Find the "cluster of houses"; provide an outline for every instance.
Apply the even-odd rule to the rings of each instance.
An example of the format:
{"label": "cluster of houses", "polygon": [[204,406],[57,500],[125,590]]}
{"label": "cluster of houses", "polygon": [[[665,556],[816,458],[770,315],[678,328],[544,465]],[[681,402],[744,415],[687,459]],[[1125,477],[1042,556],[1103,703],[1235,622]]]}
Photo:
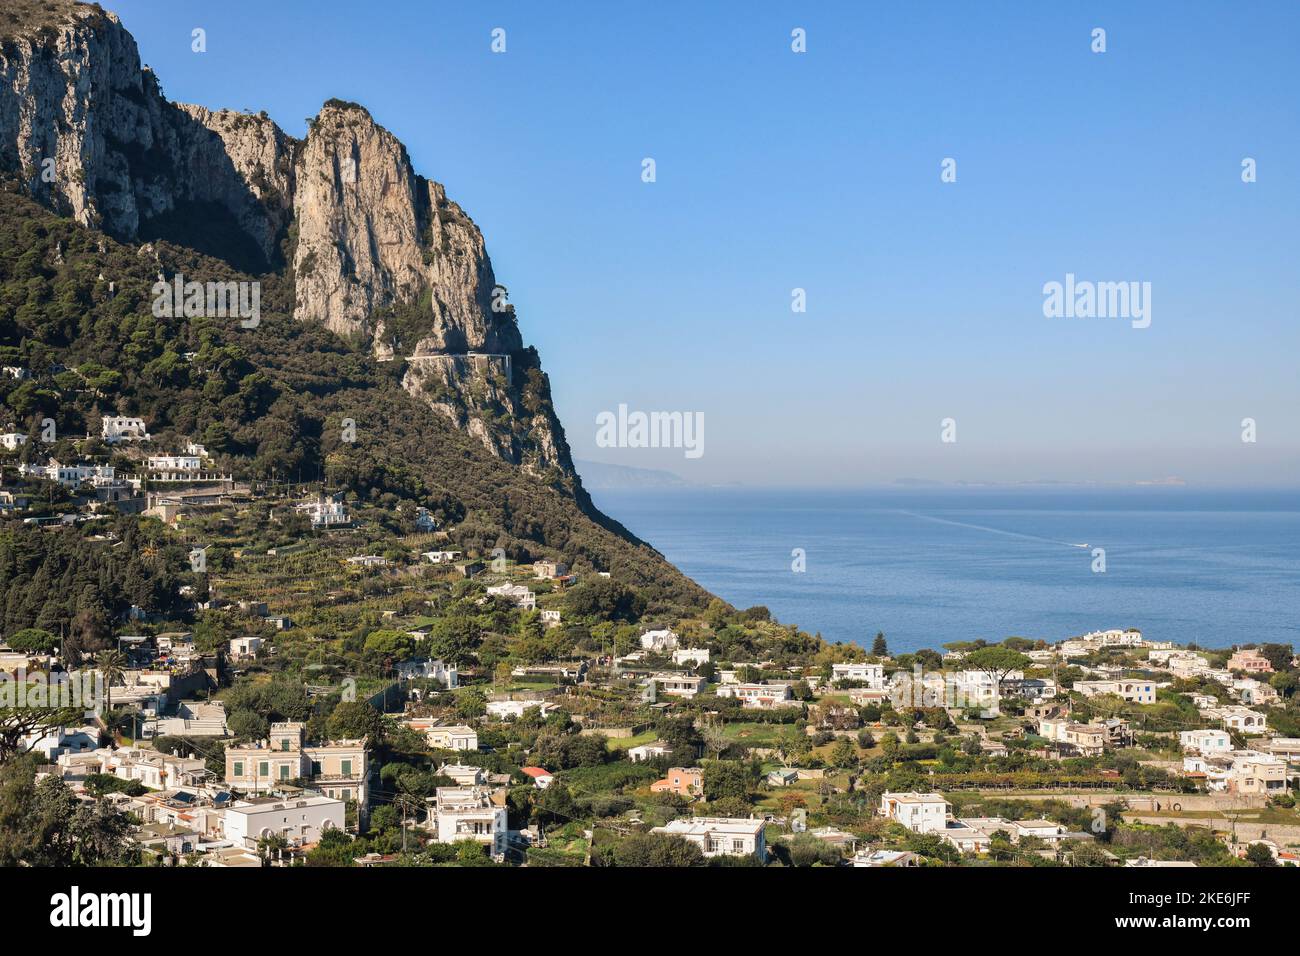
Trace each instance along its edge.
{"label": "cluster of houses", "polygon": [[167,864],[188,858],[209,866],[261,866],[269,841],[288,854],[319,841],[329,829],[350,829],[349,806],[363,819],[369,802],[370,770],[367,751],[362,741],[331,741],[312,746],[305,742],[302,724],[272,724],[268,740],[226,750],[224,775],[213,774],[203,753],[183,755],[135,747],[99,747],[97,727],[87,726],[76,741],[69,740],[40,770],[38,777],[56,776],[84,799],[91,799],[87,787],[104,775],[141,785],[143,792],[110,791],[103,799],[141,821],[132,836],[140,848]]}
{"label": "cluster of houses", "polygon": [[[43,463],[20,462],[16,471],[23,482],[47,481],[59,484],[72,495],[78,508],[94,514],[103,504],[112,504],[118,511],[149,514],[171,522],[188,505],[220,503],[236,487],[230,476],[219,474],[207,467],[209,459],[205,446],[189,441],[182,452],[146,455],[133,450],[139,467],[122,475],[114,465],[81,460],[69,461],[51,457]],[[134,416],[106,415],[101,421],[101,438],[109,446],[125,446],[153,440],[143,419]],[[12,489],[0,489],[0,513],[13,513],[28,510],[33,495]],[[30,436],[17,432],[0,433],[0,447],[13,452],[28,444]],[[27,518],[28,523],[58,523],[59,516],[47,519]],[[168,492],[146,492],[146,487],[175,486]]]}
{"label": "cluster of houses", "polygon": [[1069,830],[1063,825],[1047,820],[1010,820],[999,817],[955,817],[951,805],[940,793],[884,792],[877,813],[914,832],[936,835],[962,853],[984,854],[988,852],[995,837],[1000,833],[1005,835],[1009,843],[1018,844],[1026,838],[1033,838],[1040,847],[1051,848],[1066,840],[1092,840],[1093,834]]}
{"label": "cluster of houses", "polygon": [[[48,760],[42,773],[57,775],[77,789],[101,774],[138,782],[149,792],[137,797],[115,792],[109,796],[143,821],[136,839],[170,860],[197,853],[213,865],[260,865],[269,844],[293,854],[332,829],[363,829],[371,808],[373,767],[364,740],[309,741],[304,723],[273,723],[265,739],[225,748],[220,775],[210,769],[216,761],[200,751],[183,756],[137,747],[103,747],[96,724],[65,728],[28,743]],[[654,707],[709,693],[749,710],[802,709],[810,693],[823,698],[809,708],[807,732],[851,733],[860,723],[859,706],[890,703],[896,708],[945,707],[964,716],[994,717],[1009,699],[1024,713],[1044,755],[1093,757],[1133,744],[1134,731],[1123,718],[1078,720],[1057,681],[1015,670],[996,675],[964,664],[961,651],[946,655],[942,672],[887,671],[888,661],[834,662],[827,675],[773,662],[712,662],[709,648],[688,646],[673,629],[659,626],[640,632],[634,652],[610,660],[609,679],[640,681]],[[1214,669],[1202,654],[1144,641],[1139,631],[1102,630],[1025,654],[1038,667],[1067,663],[1085,674],[1070,689],[1087,701],[1112,696],[1134,705],[1151,705],[1181,672],[1217,681],[1232,698],[1190,695],[1207,727],[1179,733],[1185,776],[1204,785],[1205,791],[1265,798],[1286,793],[1300,766],[1300,740],[1267,737],[1267,707],[1277,696],[1265,679],[1273,666],[1255,649],[1237,650],[1224,668]],[[500,860],[530,838],[509,829],[506,795],[516,775],[489,772],[464,756],[480,749],[480,733],[497,721],[521,719],[532,710],[544,718],[558,707],[547,692],[491,694],[483,718],[424,718],[411,708],[400,722],[448,760],[437,771],[455,784],[438,788],[410,823],[438,842],[475,841]],[[230,737],[223,705],[201,698],[221,681],[221,662],[196,651],[190,631],[118,639],[131,664],[113,693],[114,704],[130,703],[140,720],[136,738],[179,737],[199,742]],[[884,793],[878,813],[916,833],[934,834],[961,853],[985,853],[998,838],[1046,853],[1065,840],[1091,839],[1052,821],[953,816],[951,805],[938,793]],[[764,820],[694,815],[670,821],[653,832],[675,835],[697,845],[705,856],[738,855],[767,860]],[[409,703],[460,684],[458,668],[440,660],[413,658],[395,664],[396,683]],[[588,680],[591,662],[579,660],[519,665],[511,675],[565,684]],[[669,767],[649,788],[693,802],[704,795],[700,768]],[[351,519],[342,501],[320,498],[297,506],[319,529],[346,525]],[[526,610],[537,610],[538,592],[518,580],[488,586],[486,593]],[[853,866],[908,866],[915,860],[908,851],[868,848],[851,856]],[[272,650],[260,634],[230,639],[227,659],[240,665]],[[184,476],[203,456],[151,457],[150,472],[162,476]],[[1108,649],[1147,653],[1146,666],[1078,660]],[[532,578],[562,585],[575,579],[560,561],[538,560]],[[821,770],[783,766],[767,773],[770,787],[789,786]],[[632,762],[659,761],[673,752],[662,740],[627,748]],[[518,772],[540,790],[555,779],[545,767],[526,766]],[[347,562],[363,569],[387,564],[380,555],[357,555]],[[458,563],[459,551],[425,552],[431,564]],[[76,478],[79,483],[117,480],[111,470]],[[245,602],[247,612],[270,621],[265,603]],[[990,755],[1006,754],[1006,745],[985,739],[981,747]],[[545,623],[559,624],[559,611],[541,608]],[[423,508],[417,518],[429,532],[437,525]],[[0,647],[0,666],[17,663]],[[129,427],[117,440],[135,441]]]}

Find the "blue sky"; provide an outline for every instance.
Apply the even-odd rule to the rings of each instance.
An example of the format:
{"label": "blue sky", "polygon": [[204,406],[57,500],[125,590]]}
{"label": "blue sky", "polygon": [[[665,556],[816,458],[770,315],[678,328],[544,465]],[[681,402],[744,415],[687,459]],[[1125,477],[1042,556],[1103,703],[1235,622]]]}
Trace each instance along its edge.
{"label": "blue sky", "polygon": [[[294,136],[331,96],[361,102],[406,144],[418,171],[441,182],[483,229],[499,280],[509,287],[526,340],[538,346],[577,457],[672,470],[693,481],[775,485],[864,485],[911,477],[943,481],[1138,481],[1178,476],[1198,485],[1296,485],[1299,472],[1300,116],[1300,5],[1288,2],[1006,3],[574,3],[290,2],[110,0],[173,100],[266,111]],[[633,409],[703,412],[706,453],[692,461],[679,450],[596,448],[596,415],[624,403]],[[1096,281],[1150,281],[1151,327],[1135,330],[1126,319],[1045,319],[1042,286],[1069,273]],[[207,30],[208,53],[190,52],[192,28]],[[1257,160],[1258,182],[1241,182],[1242,158]],[[957,442],[940,442],[941,419],[956,419]],[[491,30],[506,29],[507,53],[491,53]],[[790,311],[794,287],[807,289],[807,313]],[[793,28],[807,30],[807,53],[790,51]],[[1257,420],[1257,443],[1240,441],[1244,417]],[[957,182],[940,182],[940,162],[956,159]],[[642,158],[656,160],[657,182],[641,182]],[[1090,51],[1093,28],[1106,29],[1106,53]]]}

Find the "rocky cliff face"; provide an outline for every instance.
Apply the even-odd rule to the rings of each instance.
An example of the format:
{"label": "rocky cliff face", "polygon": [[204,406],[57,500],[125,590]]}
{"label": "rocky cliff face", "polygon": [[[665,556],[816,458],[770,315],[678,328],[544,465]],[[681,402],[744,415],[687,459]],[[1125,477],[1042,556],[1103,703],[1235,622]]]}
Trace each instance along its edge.
{"label": "rocky cliff face", "polygon": [[369,347],[380,360],[409,360],[403,384],[498,455],[535,473],[575,478],[572,462],[534,351],[524,349],[514,313],[496,282],[481,232],[439,184],[417,175],[402,144],[358,105],[330,100],[301,141],[287,135],[266,116],[169,103],[140,57],[134,40],[112,13],[71,0],[17,1],[24,10],[0,21],[0,167],[15,171],[33,197],[83,224],[129,242],[165,238],[225,259],[246,272],[289,268],[295,283],[295,318],[320,324]]}

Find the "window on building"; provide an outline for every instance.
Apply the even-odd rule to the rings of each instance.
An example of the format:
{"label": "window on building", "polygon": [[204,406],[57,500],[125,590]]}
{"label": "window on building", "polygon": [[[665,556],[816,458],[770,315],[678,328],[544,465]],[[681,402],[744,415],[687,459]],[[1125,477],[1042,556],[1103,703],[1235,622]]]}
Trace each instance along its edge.
{"label": "window on building", "polygon": [[281,780],[288,780],[290,775],[290,768],[288,764],[281,764],[279,767],[279,776]]}
{"label": "window on building", "polygon": [[268,762],[263,761],[258,763],[258,776],[265,777],[269,777],[270,774]]}
{"label": "window on building", "polygon": [[734,853],[745,853],[745,845],[743,840],[735,839],[733,842],[732,849]]}
{"label": "window on building", "polygon": [[352,773],[352,760],[348,759],[343,759],[340,763],[340,771],[343,776],[350,776]]}
{"label": "window on building", "polygon": [[242,777],[244,774],[244,765],[242,761],[233,762],[232,776],[236,778]]}

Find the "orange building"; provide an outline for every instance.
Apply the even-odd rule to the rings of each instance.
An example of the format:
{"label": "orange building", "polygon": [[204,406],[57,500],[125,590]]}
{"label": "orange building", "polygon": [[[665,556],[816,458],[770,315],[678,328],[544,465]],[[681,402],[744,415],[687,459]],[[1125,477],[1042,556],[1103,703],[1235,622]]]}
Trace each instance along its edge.
{"label": "orange building", "polygon": [[666,777],[657,781],[651,785],[652,792],[672,792],[686,798],[697,796],[703,792],[702,777],[702,771],[698,768],[678,768],[669,769]]}

